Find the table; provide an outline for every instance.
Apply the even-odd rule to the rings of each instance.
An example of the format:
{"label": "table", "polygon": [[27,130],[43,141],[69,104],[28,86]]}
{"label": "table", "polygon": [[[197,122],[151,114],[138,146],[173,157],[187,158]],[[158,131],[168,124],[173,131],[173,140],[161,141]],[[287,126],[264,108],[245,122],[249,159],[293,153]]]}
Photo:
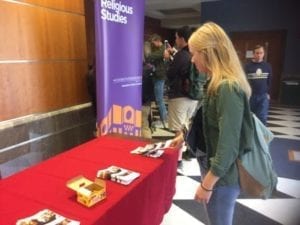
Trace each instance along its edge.
{"label": "table", "polygon": [[[14,224],[18,219],[30,216],[41,210],[46,208],[54,211],[66,217],[80,221],[82,225],[88,225],[92,224],[103,225],[158,225],[161,223],[163,216],[170,208],[175,191],[176,169],[177,165],[178,151],[173,149],[167,149],[163,155],[157,159],[130,154],[131,150],[139,146],[144,146],[147,142],[140,140],[127,139],[123,137],[103,136],[76,147],[32,167],[0,181],[0,223],[5,225]],[[93,206],[88,208],[76,202],[76,193],[66,187],[66,182],[70,179],[79,175],[82,175],[94,181],[97,171],[111,165],[115,165],[142,173],[140,177],[127,186],[122,185],[111,181],[107,181],[107,198]]]}

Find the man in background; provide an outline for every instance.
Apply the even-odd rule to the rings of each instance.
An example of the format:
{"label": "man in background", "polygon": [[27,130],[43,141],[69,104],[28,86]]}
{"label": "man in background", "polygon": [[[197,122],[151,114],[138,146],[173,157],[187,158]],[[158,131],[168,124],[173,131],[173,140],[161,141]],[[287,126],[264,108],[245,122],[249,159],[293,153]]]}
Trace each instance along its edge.
{"label": "man in background", "polygon": [[[175,37],[176,47],[178,48],[178,52],[174,56],[173,62],[172,60],[167,71],[167,76],[169,85],[168,96],[169,100],[168,101],[169,130],[175,132],[175,136],[179,135],[183,127],[183,126],[188,127],[189,121],[197,107],[198,101],[191,99],[185,89],[185,81],[189,78],[191,67],[191,57],[189,51],[188,44],[188,40],[192,32],[191,28],[185,26],[176,30]],[[182,153],[187,149],[184,145],[179,152],[178,165],[178,169],[182,169]],[[172,53],[172,50],[170,46],[170,53]]]}
{"label": "man in background", "polygon": [[96,90],[96,74],[95,65],[91,64],[88,67],[88,71],[86,77],[87,83],[87,87],[88,93],[90,97],[92,105],[92,109],[93,109],[94,116],[97,116],[97,107]]}
{"label": "man in background", "polygon": [[266,124],[267,120],[269,105],[270,97],[269,93],[271,84],[271,78],[272,72],[271,65],[264,61],[265,51],[264,47],[260,45],[256,45],[253,52],[253,57],[252,61],[245,65],[245,71],[248,80],[252,89],[252,94],[250,98],[250,104],[251,110],[262,122],[262,123]]}

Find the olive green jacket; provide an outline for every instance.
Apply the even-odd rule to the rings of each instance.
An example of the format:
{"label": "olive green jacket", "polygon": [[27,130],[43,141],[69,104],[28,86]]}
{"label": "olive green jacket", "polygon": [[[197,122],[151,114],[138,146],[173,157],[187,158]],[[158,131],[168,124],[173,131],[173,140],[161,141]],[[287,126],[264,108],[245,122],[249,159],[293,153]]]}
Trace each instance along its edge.
{"label": "olive green jacket", "polygon": [[158,48],[153,48],[151,54],[148,56],[147,61],[149,61],[153,66],[154,64],[155,70],[154,75],[154,79],[162,80],[166,80],[166,76],[167,64],[164,60],[164,46],[162,46]]}
{"label": "olive green jacket", "polygon": [[236,164],[236,160],[239,154],[241,154],[251,149],[253,137],[253,124],[248,101],[245,93],[241,90],[237,84],[230,85],[225,80],[219,87],[215,95],[207,95],[206,91],[204,91],[203,105],[203,132],[206,145],[206,150],[209,161],[209,167],[212,173],[220,178],[216,185],[233,185],[238,184],[238,172]]}

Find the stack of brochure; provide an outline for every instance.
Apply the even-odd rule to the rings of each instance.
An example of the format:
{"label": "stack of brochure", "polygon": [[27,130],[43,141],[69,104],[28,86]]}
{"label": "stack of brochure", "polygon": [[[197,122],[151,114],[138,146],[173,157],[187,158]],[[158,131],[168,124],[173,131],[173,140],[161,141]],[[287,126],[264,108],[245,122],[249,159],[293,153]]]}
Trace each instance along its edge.
{"label": "stack of brochure", "polygon": [[42,209],[44,210],[40,211],[33,215],[29,217],[21,219],[17,221],[16,225],[30,225],[34,224],[53,225],[80,225],[80,222],[78,221],[72,220],[63,216],[60,215],[48,209]]}
{"label": "stack of brochure", "polygon": [[161,156],[164,152],[164,149],[169,148],[172,141],[173,140],[169,140],[165,142],[161,142],[150,144],[145,145],[147,146],[142,147],[140,146],[130,152],[133,154],[138,154],[143,155],[149,157],[157,158]]}
{"label": "stack of brochure", "polygon": [[130,170],[126,169],[116,166],[110,166],[110,167],[100,170],[97,173],[97,177],[103,179],[109,180],[120,183],[126,185],[130,184],[131,182],[140,176],[140,173]]}

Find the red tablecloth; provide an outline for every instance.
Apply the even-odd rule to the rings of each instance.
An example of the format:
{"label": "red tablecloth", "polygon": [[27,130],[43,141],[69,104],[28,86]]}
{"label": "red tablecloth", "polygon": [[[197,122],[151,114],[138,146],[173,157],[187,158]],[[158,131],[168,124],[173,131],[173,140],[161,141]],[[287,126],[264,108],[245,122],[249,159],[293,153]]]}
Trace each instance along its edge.
{"label": "red tablecloth", "polygon": [[[10,177],[0,181],[0,224],[3,225],[15,224],[18,219],[27,217],[43,209],[47,208],[72,219],[78,220],[84,225],[88,224],[107,225],[159,225],[162,220],[163,216],[170,208],[175,190],[175,186],[177,159],[178,155],[177,151],[172,149],[166,150],[164,154],[158,159],[149,158],[137,155],[130,154],[131,150],[139,146],[144,146],[147,142],[116,137],[104,136],[79,146]],[[107,198],[101,202],[90,208],[88,208],[76,202],[76,193],[66,187],[66,182],[75,176],[82,175],[94,181],[97,171],[111,165],[115,165],[136,171],[141,173],[140,177],[128,186],[123,185],[109,181],[107,181]]]}

